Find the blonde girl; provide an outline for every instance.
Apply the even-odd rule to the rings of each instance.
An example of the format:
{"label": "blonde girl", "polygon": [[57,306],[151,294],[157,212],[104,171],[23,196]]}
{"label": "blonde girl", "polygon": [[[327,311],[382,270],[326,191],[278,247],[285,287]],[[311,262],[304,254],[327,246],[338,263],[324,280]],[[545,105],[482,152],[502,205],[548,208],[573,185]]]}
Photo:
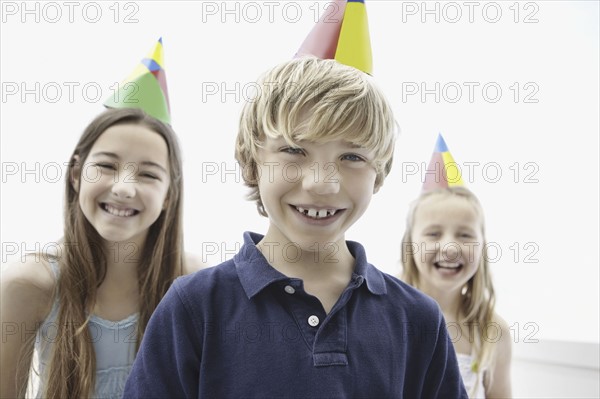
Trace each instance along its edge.
{"label": "blonde girl", "polygon": [[408,214],[407,227],[402,244],[403,280],[416,287],[435,299],[442,309],[457,356],[465,386],[470,397],[506,398],[511,396],[510,366],[511,354],[511,339],[507,323],[495,313],[495,295],[487,259],[483,209],[475,195],[465,187],[456,186],[426,191],[413,203]]}

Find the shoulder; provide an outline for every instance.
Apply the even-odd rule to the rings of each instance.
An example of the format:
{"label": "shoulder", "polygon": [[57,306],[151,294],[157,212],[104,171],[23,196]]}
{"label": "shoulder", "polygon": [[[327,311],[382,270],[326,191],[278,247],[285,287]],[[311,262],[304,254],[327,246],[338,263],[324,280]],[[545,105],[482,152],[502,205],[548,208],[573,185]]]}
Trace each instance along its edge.
{"label": "shoulder", "polygon": [[163,317],[169,314],[174,317],[190,318],[198,322],[205,319],[222,315],[230,306],[238,307],[244,294],[235,267],[234,262],[230,260],[217,266],[204,268],[190,274],[178,277],[173,283],[161,301],[155,312]]}
{"label": "shoulder", "polygon": [[190,274],[202,269],[209,267],[207,263],[202,260],[201,256],[190,252],[186,252],[184,256],[183,274],[186,275]]}
{"label": "shoulder", "polygon": [[399,322],[412,324],[417,328],[425,328],[429,330],[438,330],[443,325],[443,316],[440,308],[436,301],[418,290],[395,277],[381,271],[370,265],[372,269],[368,270],[368,278],[373,279],[376,283],[380,278],[385,288],[383,295],[376,295],[377,308],[385,314]]}
{"label": "shoulder", "polygon": [[233,259],[212,267],[206,266],[190,274],[185,275],[178,278],[173,282],[173,287],[182,300],[186,298],[192,300],[198,297],[203,297],[212,291],[230,291],[236,287],[235,283],[236,279],[239,283]]}
{"label": "shoulder", "polygon": [[496,327],[500,329],[501,334],[496,342],[496,345],[491,376],[487,372],[484,381],[486,397],[495,398],[512,397],[511,369],[512,347],[512,339],[507,322],[498,315],[494,314],[492,321]]}
{"label": "shoulder", "polygon": [[382,272],[386,283],[386,287],[392,299],[401,303],[405,306],[410,307],[416,312],[421,312],[424,310],[435,313],[437,315],[442,314],[439,306],[435,300],[412,286],[395,277]]}
{"label": "shoulder", "polygon": [[239,280],[237,274],[234,261],[232,260],[228,260],[216,266],[209,266],[205,264],[203,267],[190,274],[177,278],[174,284],[179,292],[192,292],[213,288],[211,287],[226,286],[224,288],[235,280]]}
{"label": "shoulder", "polygon": [[512,348],[512,338],[510,333],[510,329],[508,323],[501,317],[495,312],[492,319],[492,322],[499,331],[496,354],[497,359],[501,360],[502,357],[506,358],[510,360]]}
{"label": "shoulder", "polygon": [[2,273],[1,286],[3,310],[9,310],[13,313],[25,312],[31,316],[35,317],[40,320],[44,318],[50,310],[53,301],[52,299],[56,288],[57,282],[53,273],[48,259],[38,254],[32,254],[25,257],[24,261],[13,262],[2,266]]}

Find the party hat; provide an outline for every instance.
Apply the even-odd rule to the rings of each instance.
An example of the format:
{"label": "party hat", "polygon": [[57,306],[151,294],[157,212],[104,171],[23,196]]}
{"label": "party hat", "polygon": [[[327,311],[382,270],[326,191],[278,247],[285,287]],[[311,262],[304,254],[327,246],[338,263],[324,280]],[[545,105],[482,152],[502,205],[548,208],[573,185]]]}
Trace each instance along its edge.
{"label": "party hat", "polygon": [[138,108],[157,119],[168,124],[171,123],[169,102],[163,56],[163,49],[162,38],[160,38],[156,44],[146,57],[142,59],[135,69],[124,81],[119,84],[118,90],[105,101],[104,106],[112,108]]}
{"label": "party hat", "polygon": [[422,191],[427,191],[439,188],[445,188],[455,186],[464,186],[459,165],[454,160],[448,149],[448,147],[441,134],[439,134],[437,140],[430,162],[425,175],[425,180],[423,186]]}
{"label": "party hat", "polygon": [[366,8],[363,0],[335,0],[330,3],[321,17],[302,44],[295,57],[311,55],[324,59],[334,59],[343,64],[354,67],[372,76],[372,55]]}

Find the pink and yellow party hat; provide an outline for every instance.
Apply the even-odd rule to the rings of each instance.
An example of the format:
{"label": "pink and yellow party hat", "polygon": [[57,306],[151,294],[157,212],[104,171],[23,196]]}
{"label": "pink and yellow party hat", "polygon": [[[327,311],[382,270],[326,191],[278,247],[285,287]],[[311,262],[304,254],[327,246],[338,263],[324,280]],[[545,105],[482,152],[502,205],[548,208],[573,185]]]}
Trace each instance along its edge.
{"label": "pink and yellow party hat", "polygon": [[327,8],[317,23],[302,44],[295,57],[310,55],[323,59],[334,59],[343,64],[351,66],[371,75],[373,71],[371,46],[366,8],[364,0],[334,0]]}
{"label": "pink and yellow party hat", "polygon": [[459,165],[455,161],[450,153],[447,145],[441,134],[439,133],[429,165],[425,174],[425,180],[421,191],[428,191],[439,188],[446,188],[454,186],[464,186]]}
{"label": "pink and yellow party hat", "polygon": [[104,106],[112,108],[137,108],[141,109],[151,116],[168,124],[171,124],[170,107],[164,65],[162,37],[156,44],[146,57],[142,59],[135,69],[124,81],[119,84],[119,89],[105,101]]}

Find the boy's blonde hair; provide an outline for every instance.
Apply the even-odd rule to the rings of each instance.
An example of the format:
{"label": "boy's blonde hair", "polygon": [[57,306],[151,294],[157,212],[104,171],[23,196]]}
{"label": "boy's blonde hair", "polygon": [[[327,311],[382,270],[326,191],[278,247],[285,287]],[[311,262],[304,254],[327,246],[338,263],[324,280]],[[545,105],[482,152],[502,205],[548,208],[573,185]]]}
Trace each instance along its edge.
{"label": "boy's blonde hair", "polygon": [[482,256],[476,272],[463,288],[460,309],[465,316],[463,324],[467,326],[475,325],[475,355],[472,367],[479,377],[479,371],[487,369],[487,375],[492,376],[493,359],[495,352],[495,347],[491,341],[480,335],[481,330],[487,332],[487,328],[494,322],[495,294],[490,271],[487,253],[487,242],[485,238],[485,228],[483,208],[475,195],[469,190],[460,186],[437,189],[423,193],[412,203],[408,214],[405,233],[403,238],[401,251],[403,268],[402,280],[416,288],[420,288],[419,272],[414,259],[414,243],[412,237],[416,211],[423,200],[435,195],[448,197],[455,196],[463,198],[469,202],[480,217],[482,238]]}
{"label": "boy's blonde hair", "polygon": [[291,144],[304,140],[316,142],[324,142],[341,139],[374,152],[374,166],[377,172],[375,188],[379,188],[391,169],[394,148],[396,124],[391,107],[381,91],[367,74],[333,60],[326,60],[310,57],[304,57],[285,62],[268,71],[258,82],[259,89],[256,98],[246,103],[242,112],[236,144],[235,157],[242,169],[245,184],[252,189],[248,199],[256,201],[259,214],[266,216],[258,188],[258,172],[257,153],[265,137],[276,138],[282,137]]}

